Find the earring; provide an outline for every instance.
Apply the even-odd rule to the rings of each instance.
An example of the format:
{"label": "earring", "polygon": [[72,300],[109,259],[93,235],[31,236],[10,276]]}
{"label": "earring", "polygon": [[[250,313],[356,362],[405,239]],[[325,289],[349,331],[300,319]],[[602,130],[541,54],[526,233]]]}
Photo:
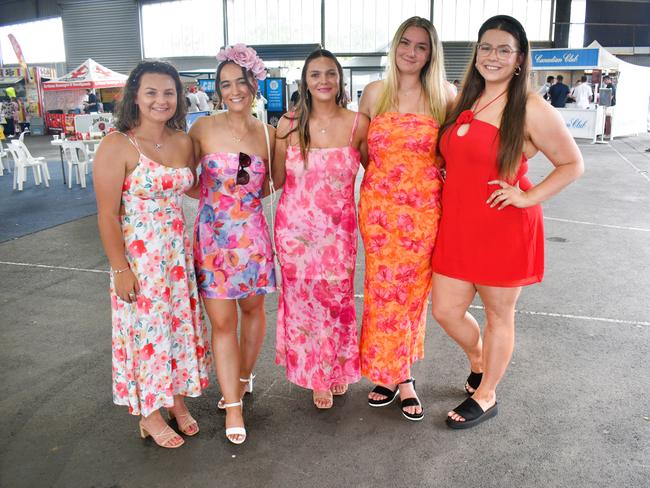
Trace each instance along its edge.
{"label": "earring", "polygon": [[514,76],[519,76],[522,70],[521,71],[521,66],[517,65],[514,71]]}

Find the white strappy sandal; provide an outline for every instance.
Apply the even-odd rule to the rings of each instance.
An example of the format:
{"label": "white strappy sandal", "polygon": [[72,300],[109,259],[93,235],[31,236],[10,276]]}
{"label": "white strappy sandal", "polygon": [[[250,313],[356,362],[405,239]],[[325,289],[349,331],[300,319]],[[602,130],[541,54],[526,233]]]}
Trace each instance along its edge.
{"label": "white strappy sandal", "polygon": [[[239,378],[239,382],[247,384],[244,390],[244,394],[253,392],[253,381],[256,376],[252,372],[248,378]],[[224,405],[225,401],[223,395],[217,403],[217,408],[221,410],[225,409]]]}
{"label": "white strappy sandal", "polygon": [[[232,443],[238,445],[243,443],[246,439],[246,431],[245,427],[233,427],[229,428],[226,428],[225,434],[227,439]],[[224,409],[235,407],[243,407],[243,400],[238,402],[224,404]],[[243,437],[239,440],[232,439],[230,436],[236,436],[236,434]]]}

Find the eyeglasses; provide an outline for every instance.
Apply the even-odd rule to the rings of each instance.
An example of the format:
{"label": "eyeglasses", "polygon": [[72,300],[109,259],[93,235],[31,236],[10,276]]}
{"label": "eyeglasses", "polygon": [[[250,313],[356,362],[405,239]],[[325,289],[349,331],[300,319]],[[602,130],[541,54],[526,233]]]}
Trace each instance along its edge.
{"label": "eyeglasses", "polygon": [[510,46],[504,45],[494,47],[490,44],[486,43],[482,43],[477,45],[477,53],[484,57],[489,55],[494,50],[498,59],[507,59],[514,53],[521,52],[518,50],[512,49]]}
{"label": "eyeglasses", "polygon": [[239,164],[237,173],[236,182],[239,185],[245,185],[249,183],[250,177],[248,173],[245,169],[251,165],[251,157],[243,152],[239,152]]}

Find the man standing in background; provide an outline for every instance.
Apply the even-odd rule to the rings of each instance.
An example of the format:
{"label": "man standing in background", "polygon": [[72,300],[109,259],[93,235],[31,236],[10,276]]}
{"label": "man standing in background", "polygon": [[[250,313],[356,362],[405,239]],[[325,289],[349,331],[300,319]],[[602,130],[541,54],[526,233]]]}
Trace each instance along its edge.
{"label": "man standing in background", "polygon": [[580,80],[579,84],[573,88],[572,93],[572,97],[575,99],[576,107],[581,109],[585,109],[589,107],[591,100],[593,96],[593,92],[590,86],[587,82],[587,76],[583,75]]}
{"label": "man standing in background", "polygon": [[566,104],[567,97],[570,91],[568,86],[563,83],[563,76],[558,74],[557,78],[557,82],[550,87],[548,91],[552,106],[559,108],[564,108]]}
{"label": "man standing in background", "polygon": [[554,84],[555,78],[555,77],[551,75],[547,77],[546,82],[539,90],[538,92],[540,96],[542,96],[545,100],[549,100],[549,98],[548,94],[550,87]]}

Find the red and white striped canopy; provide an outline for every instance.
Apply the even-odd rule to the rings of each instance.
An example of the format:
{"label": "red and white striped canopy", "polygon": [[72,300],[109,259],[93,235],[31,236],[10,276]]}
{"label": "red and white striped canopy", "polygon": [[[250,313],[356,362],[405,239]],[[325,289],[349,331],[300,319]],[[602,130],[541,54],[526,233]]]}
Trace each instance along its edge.
{"label": "red and white striped canopy", "polygon": [[111,70],[89,58],[74,70],[55,80],[48,81],[43,83],[43,87],[45,91],[55,91],[77,89],[93,89],[117,87],[125,86],[127,76]]}

